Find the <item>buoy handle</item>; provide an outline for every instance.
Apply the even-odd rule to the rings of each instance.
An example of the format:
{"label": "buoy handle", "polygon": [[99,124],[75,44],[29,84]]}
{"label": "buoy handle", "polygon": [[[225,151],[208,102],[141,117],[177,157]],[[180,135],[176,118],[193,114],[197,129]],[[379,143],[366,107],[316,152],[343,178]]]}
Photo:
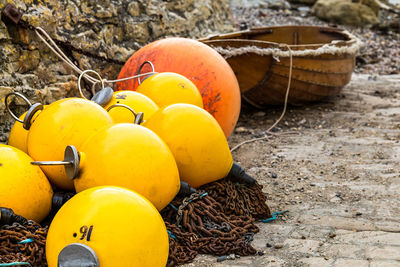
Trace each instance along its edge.
{"label": "buoy handle", "polygon": [[[99,79],[102,85],[102,89],[104,89],[105,85],[104,87],[105,80],[103,79],[102,78],[99,73],[93,70],[89,69],[88,70],[84,70],[79,76],[78,81],[78,89],[81,97],[88,100],[84,95],[82,91],[81,84],[81,80],[83,76],[87,73],[92,73],[96,75]],[[93,83],[93,86],[95,86],[98,81]]]}
{"label": "buoy handle", "polygon": [[68,178],[72,180],[76,178],[79,174],[79,169],[80,159],[79,154],[76,148],[72,145],[68,145],[65,150],[64,155],[64,160],[62,161],[35,161],[31,162],[32,165],[45,166],[57,166],[64,165],[65,170]]}
{"label": "buoy handle", "polygon": [[94,95],[90,100],[98,104],[103,107],[105,107],[111,100],[113,96],[114,90],[110,87],[104,87],[106,88],[102,89]]}
{"label": "buoy handle", "polygon": [[43,110],[43,105],[39,103],[35,103],[29,108],[24,118],[23,123],[23,127],[25,130],[29,130],[32,124],[32,120],[35,114],[39,111]]}
{"label": "buoy handle", "polygon": [[118,104],[114,104],[107,108],[107,111],[109,111],[113,108],[117,107],[121,107],[125,108],[129,110],[134,114],[135,118],[134,123],[139,125],[140,124],[143,122],[144,113],[142,112],[137,113],[130,107],[124,104],[122,104],[116,103]]}
{"label": "buoy handle", "polygon": [[35,161],[31,162],[32,165],[49,166],[54,166],[65,165],[69,165],[73,164],[73,162],[63,161]]}
{"label": "buoy handle", "polygon": [[21,123],[23,123],[23,120],[19,119],[10,109],[8,101],[8,98],[13,95],[17,96],[21,98],[31,107],[32,105],[30,101],[22,94],[18,92],[11,92],[5,96],[5,105],[8,112],[15,120]]}
{"label": "buoy handle", "polygon": [[[155,69],[153,63],[149,61],[144,61],[140,66],[138,70],[137,75],[139,75],[140,75],[142,69],[146,64],[150,65],[150,66],[152,69],[151,73],[149,76],[153,75],[155,73]],[[141,83],[140,76],[138,78],[138,82],[140,86]]]}

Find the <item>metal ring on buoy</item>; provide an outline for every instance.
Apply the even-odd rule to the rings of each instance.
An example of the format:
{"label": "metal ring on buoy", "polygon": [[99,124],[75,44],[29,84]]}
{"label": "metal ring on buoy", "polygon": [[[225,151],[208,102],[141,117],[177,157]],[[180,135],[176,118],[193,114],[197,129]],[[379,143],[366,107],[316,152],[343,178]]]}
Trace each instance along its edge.
{"label": "metal ring on buoy", "polygon": [[[149,64],[151,66],[153,74],[155,71],[155,69],[153,63],[149,61],[144,61],[140,66],[138,70],[137,75],[140,75],[140,74],[141,71],[144,66],[144,65]],[[141,83],[140,76],[138,78],[138,82],[140,86]]]}
{"label": "metal ring on buoy", "polygon": [[11,92],[5,96],[5,105],[7,110],[12,117],[17,121],[21,123],[23,123],[23,120],[19,119],[10,109],[9,105],[8,104],[8,98],[12,95],[18,96],[22,98],[31,108],[32,104],[23,94],[22,94],[18,92]]}
{"label": "metal ring on buoy", "polygon": [[91,72],[89,73],[93,73],[97,75],[99,79],[102,84],[102,89],[104,89],[104,81],[98,72],[88,69],[90,70],[86,70],[82,72],[79,76],[78,81],[78,89],[81,97],[88,100],[84,95],[81,88],[81,81],[82,77],[86,74],[85,73]]}
{"label": "metal ring on buoy", "polygon": [[112,108],[119,107],[123,107],[129,110],[134,114],[135,118],[134,124],[141,124],[143,121],[143,116],[144,116],[143,112],[136,113],[132,108],[127,105],[123,104],[122,104],[116,103],[118,104],[114,104],[107,108],[107,111],[111,110]]}

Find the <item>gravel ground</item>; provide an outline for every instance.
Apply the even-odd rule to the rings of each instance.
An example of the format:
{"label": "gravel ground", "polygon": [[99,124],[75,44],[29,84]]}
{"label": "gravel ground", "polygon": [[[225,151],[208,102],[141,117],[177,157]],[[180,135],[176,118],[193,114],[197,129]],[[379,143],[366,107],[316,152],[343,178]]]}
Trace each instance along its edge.
{"label": "gravel ground", "polygon": [[[201,255],[186,267],[229,267],[294,266],[337,267],[349,266],[368,267],[400,267],[400,174],[399,170],[400,132],[400,75],[382,75],[400,73],[399,33],[344,27],[359,37],[365,44],[360,53],[356,70],[349,85],[337,96],[317,104],[299,107],[289,107],[286,115],[276,129],[276,136],[270,136],[267,140],[246,144],[233,152],[234,159],[238,162],[263,185],[272,211],[289,211],[285,215],[268,224],[258,223],[260,230],[252,243],[256,249],[263,251],[265,255],[246,257],[217,262],[216,257]],[[302,17],[297,9],[259,9],[242,6],[233,8],[238,28],[288,24],[329,25],[305,13]],[[281,112],[281,108],[256,110],[244,104],[236,130],[229,139],[231,148],[241,142],[264,135],[266,129],[275,122]]]}
{"label": "gravel ground", "polygon": [[371,74],[375,75],[390,74],[400,74],[400,29],[392,29],[386,25],[397,20],[397,27],[400,27],[400,16],[394,13],[382,10],[380,16],[381,24],[375,29],[368,29],[358,28],[341,25],[334,25],[320,20],[311,14],[310,7],[293,5],[289,8],[285,8],[285,5],[280,4],[275,6],[270,6],[270,8],[263,8],[263,5],[258,7],[242,5],[243,6],[235,5],[231,7],[237,28],[242,29],[254,27],[281,25],[310,25],[333,26],[346,29],[355,35],[362,41],[363,45],[357,58],[357,63],[355,73]]}
{"label": "gravel ground", "polygon": [[[273,223],[257,223],[261,231],[256,234],[252,243],[256,249],[265,252],[262,256],[243,257],[218,263],[215,257],[202,255],[197,257],[195,262],[184,266],[191,267],[227,267],[301,266],[328,267],[359,266],[374,267],[400,267],[400,174],[399,170],[400,132],[399,124],[400,116],[400,75],[378,76],[376,80],[371,80],[371,75],[355,74],[350,84],[344,88],[341,94],[325,102],[305,107],[289,107],[288,112],[277,128],[277,136],[270,136],[268,140],[260,141],[244,145],[232,153],[234,159],[240,164],[264,186],[264,191],[267,195],[267,202],[272,211],[290,211]],[[262,136],[265,130],[279,117],[281,110],[276,109],[256,110],[244,105],[237,128],[229,140],[231,147],[243,141]]]}

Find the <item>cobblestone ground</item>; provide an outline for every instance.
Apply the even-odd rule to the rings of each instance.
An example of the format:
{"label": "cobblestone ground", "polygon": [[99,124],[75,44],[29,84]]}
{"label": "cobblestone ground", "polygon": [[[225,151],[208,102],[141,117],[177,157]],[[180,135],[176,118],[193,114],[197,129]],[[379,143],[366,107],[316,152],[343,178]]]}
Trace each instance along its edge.
{"label": "cobblestone ground", "polygon": [[[251,243],[265,254],[261,256],[244,257],[217,263],[215,256],[198,256],[195,262],[184,266],[236,266],[355,266],[359,267],[400,266],[400,180],[399,176],[400,128],[400,76],[378,76],[377,80],[366,75],[355,75],[350,83],[339,96],[321,104],[304,107],[290,107],[277,133],[288,133],[272,137],[268,140],[245,145],[233,153],[235,159],[241,163],[264,186],[264,190],[268,196],[268,203],[273,211],[288,210],[288,213],[271,223],[258,223],[260,230]],[[260,136],[279,116],[280,109],[258,111],[244,106],[237,130],[230,139],[231,146],[244,140]]]}

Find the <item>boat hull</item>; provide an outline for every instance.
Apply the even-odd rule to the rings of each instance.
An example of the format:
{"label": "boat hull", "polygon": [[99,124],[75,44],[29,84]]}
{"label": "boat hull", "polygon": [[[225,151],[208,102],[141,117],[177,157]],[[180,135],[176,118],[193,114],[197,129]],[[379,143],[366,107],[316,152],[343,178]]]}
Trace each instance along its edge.
{"label": "boat hull", "polygon": [[[334,42],[333,46],[337,48],[354,45],[354,40],[352,40],[341,30],[333,28],[306,26],[283,26],[279,27],[261,28],[253,30],[224,35],[213,36],[201,41],[215,48],[223,49],[225,52],[224,56],[236,75],[239,83],[243,99],[255,106],[260,108],[273,105],[280,105],[284,102],[288,84],[290,69],[290,58],[286,56],[266,55],[259,52],[263,49],[281,49],[287,52],[289,47],[293,53],[291,82],[288,103],[297,105],[312,102],[316,102],[338,94],[345,85],[349,83],[355,66],[355,52],[342,52],[334,55],[329,49],[326,53],[312,53],[325,45]],[[234,51],[244,47],[251,48],[245,53],[229,53],[230,50]],[[296,51],[307,51],[305,56]],[[293,36],[290,40],[287,36]]]}

